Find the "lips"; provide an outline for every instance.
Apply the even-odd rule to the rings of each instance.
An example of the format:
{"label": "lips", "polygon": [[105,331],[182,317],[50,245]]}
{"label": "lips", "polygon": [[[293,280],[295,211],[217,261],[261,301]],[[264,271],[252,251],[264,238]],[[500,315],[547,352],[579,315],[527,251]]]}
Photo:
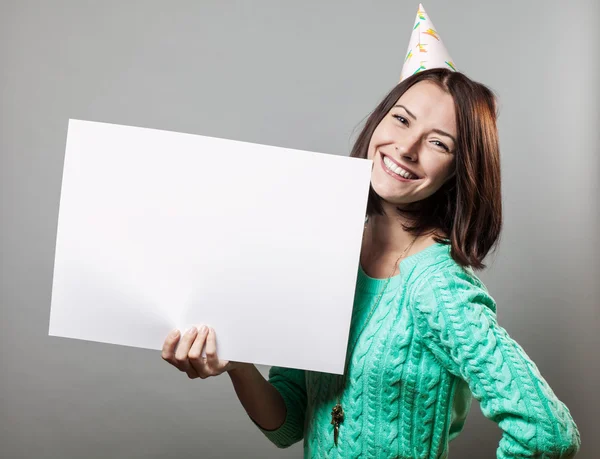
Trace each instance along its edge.
{"label": "lips", "polygon": [[395,160],[389,156],[384,154],[380,153],[381,155],[389,160],[395,164],[399,167],[409,172],[415,176],[419,179],[421,178],[419,175],[409,168],[399,163]]}
{"label": "lips", "polygon": [[384,158],[383,156],[380,156],[380,160],[381,166],[385,173],[397,180],[401,182],[417,182],[421,179],[408,179],[390,169],[385,163]]}

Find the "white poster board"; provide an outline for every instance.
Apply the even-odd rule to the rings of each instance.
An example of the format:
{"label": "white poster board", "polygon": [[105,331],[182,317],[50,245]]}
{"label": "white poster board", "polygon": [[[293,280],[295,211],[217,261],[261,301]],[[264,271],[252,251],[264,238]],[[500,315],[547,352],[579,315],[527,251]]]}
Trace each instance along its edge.
{"label": "white poster board", "polygon": [[209,324],[217,333],[218,354],[221,359],[343,374],[370,179],[372,160],[360,159],[159,130],[77,120],[69,120],[57,235],[49,330],[49,335],[160,350],[169,331],[177,327],[183,332],[192,325]]}

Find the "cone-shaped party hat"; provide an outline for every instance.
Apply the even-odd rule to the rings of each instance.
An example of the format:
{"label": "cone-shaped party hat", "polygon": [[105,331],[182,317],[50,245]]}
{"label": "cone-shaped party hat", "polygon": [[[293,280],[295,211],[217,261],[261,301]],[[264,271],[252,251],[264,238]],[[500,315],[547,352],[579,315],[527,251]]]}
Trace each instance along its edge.
{"label": "cone-shaped party hat", "polygon": [[420,71],[432,68],[447,68],[456,72],[455,66],[437,31],[421,3],[419,7],[416,18],[400,77],[400,82],[406,78]]}

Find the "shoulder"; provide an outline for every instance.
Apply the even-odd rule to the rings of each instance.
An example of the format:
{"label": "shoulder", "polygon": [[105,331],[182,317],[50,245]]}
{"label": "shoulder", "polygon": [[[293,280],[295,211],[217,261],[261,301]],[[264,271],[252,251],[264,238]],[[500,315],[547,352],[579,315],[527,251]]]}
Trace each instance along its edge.
{"label": "shoulder", "polygon": [[496,315],[496,303],[484,283],[474,272],[471,268],[464,268],[454,261],[449,254],[449,250],[443,249],[434,260],[415,271],[411,277],[407,291],[410,306],[414,313],[422,315],[426,313],[436,315],[443,312],[447,314],[458,315],[472,315],[491,314]]}
{"label": "shoulder", "polygon": [[407,305],[408,310],[413,322],[416,334],[422,339],[424,344],[430,348],[438,346],[450,349],[463,344],[468,347],[478,340],[477,336],[487,336],[488,331],[495,329],[497,324],[496,303],[481,280],[470,271],[452,263],[447,262],[423,271],[413,283]]}

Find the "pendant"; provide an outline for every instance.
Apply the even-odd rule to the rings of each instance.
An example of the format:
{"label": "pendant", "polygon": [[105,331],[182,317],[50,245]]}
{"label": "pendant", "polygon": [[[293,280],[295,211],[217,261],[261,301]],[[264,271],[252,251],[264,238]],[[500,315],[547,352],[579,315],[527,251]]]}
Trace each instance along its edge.
{"label": "pendant", "polygon": [[337,403],[333,408],[331,413],[332,417],[331,423],[334,427],[334,442],[337,447],[338,442],[339,430],[339,425],[344,419],[344,415],[343,410],[341,404]]}

